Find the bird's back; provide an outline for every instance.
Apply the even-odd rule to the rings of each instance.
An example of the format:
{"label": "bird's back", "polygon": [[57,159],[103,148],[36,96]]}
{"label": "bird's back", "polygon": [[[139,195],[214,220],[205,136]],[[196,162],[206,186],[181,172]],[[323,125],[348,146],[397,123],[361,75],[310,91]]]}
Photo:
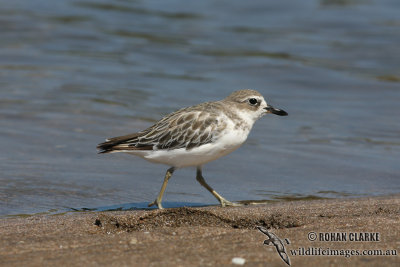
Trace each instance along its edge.
{"label": "bird's back", "polygon": [[101,153],[124,152],[156,150],[168,150],[182,148],[190,149],[196,147],[209,143],[217,136],[215,135],[226,127],[226,123],[220,118],[221,112],[221,104],[218,100],[217,102],[208,102],[197,105],[181,109],[177,111],[167,115],[159,121],[150,127],[144,130],[139,132],[107,139],[106,142],[102,143],[97,146]]}

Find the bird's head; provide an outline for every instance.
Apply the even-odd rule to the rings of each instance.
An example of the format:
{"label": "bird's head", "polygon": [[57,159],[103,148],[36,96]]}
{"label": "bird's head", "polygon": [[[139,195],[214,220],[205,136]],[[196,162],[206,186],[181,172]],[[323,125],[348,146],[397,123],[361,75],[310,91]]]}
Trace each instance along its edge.
{"label": "bird's head", "polygon": [[281,116],[285,116],[289,114],[283,110],[275,108],[267,103],[262,95],[258,92],[254,90],[247,89],[236,91],[223,100],[229,102],[234,105],[239,109],[241,113],[250,118],[254,120],[254,121],[269,113]]}

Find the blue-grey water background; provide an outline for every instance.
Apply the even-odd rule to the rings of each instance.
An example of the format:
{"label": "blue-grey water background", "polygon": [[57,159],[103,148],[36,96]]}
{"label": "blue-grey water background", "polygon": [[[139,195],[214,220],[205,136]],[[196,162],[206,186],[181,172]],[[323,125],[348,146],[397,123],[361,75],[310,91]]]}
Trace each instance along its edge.
{"label": "blue-grey water background", "polygon": [[[209,184],[229,200],[281,200],[373,196],[400,193],[400,0],[211,1],[97,0],[17,0],[0,2],[0,215],[25,214],[112,207],[139,208],[154,200],[160,189],[166,166],[151,164],[139,158],[124,154],[96,155],[96,145],[106,138],[131,133],[149,126],[162,116],[182,107],[223,98],[234,90],[248,88],[258,89],[271,104],[289,112],[289,117],[267,116],[257,122],[244,146],[235,152],[204,167],[204,175]],[[177,170],[169,183],[164,200],[165,206],[218,204],[214,197],[197,183],[193,169]]]}

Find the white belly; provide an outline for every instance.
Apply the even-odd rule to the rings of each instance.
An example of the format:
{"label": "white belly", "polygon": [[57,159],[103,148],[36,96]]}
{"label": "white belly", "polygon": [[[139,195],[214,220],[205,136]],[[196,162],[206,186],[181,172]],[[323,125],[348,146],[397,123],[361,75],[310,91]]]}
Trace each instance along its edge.
{"label": "white belly", "polygon": [[164,164],[178,168],[193,166],[199,166],[224,156],[232,152],[241,146],[245,141],[249,133],[249,130],[235,129],[232,127],[227,127],[222,135],[214,142],[203,145],[187,150],[183,148],[172,150],[144,151],[137,151],[130,153],[141,157],[151,162]]}

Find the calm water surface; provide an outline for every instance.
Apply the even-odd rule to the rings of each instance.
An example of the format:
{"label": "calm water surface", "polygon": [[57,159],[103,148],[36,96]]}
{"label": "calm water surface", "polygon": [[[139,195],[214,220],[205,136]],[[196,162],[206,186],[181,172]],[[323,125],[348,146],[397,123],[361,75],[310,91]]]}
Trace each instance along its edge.
{"label": "calm water surface", "polygon": [[[95,146],[106,138],[138,131],[152,124],[162,116],[179,108],[206,101],[222,99],[234,90],[248,88],[258,89],[270,103],[289,112],[289,117],[268,116],[257,122],[246,144],[233,154],[207,165],[204,169],[206,180],[229,200],[287,200],[385,195],[400,193],[400,0],[212,1],[137,1],[64,0],[56,1],[0,0],[0,215],[45,212],[58,212],[88,208],[142,208],[158,194],[166,167],[161,165],[153,165],[139,158],[122,154],[97,155]],[[165,206],[217,204],[216,199],[196,182],[194,169],[184,169],[176,172],[169,184],[164,199]]]}

